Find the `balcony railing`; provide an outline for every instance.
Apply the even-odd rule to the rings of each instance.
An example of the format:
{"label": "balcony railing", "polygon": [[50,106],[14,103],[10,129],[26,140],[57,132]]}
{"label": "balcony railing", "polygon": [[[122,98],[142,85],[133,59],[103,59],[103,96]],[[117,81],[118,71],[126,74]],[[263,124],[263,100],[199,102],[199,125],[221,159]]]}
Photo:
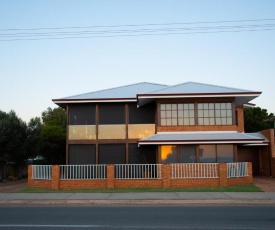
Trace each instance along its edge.
{"label": "balcony railing", "polygon": [[171,169],[171,176],[173,179],[188,178],[217,178],[219,177],[218,168],[218,163],[189,163],[187,164],[171,164],[172,168]]}
{"label": "balcony railing", "polygon": [[106,179],[107,175],[106,165],[60,165],[60,179],[62,180],[66,180],[93,179]]}
{"label": "balcony railing", "polygon": [[227,163],[227,176],[228,178],[232,178],[243,177],[248,176],[248,163],[246,162],[239,162],[237,163]]}
{"label": "balcony railing", "polygon": [[52,178],[52,165],[32,165],[32,179],[36,179],[51,180]]}
{"label": "balcony railing", "polygon": [[162,165],[160,164],[116,164],[115,167],[115,178],[118,179],[161,179],[162,177],[161,170],[162,172]]}

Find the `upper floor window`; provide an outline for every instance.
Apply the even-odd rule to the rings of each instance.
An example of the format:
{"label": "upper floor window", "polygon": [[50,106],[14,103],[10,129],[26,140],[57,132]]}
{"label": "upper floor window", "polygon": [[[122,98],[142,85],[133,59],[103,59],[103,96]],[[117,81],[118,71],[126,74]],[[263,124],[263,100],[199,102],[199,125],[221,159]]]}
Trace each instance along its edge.
{"label": "upper floor window", "polygon": [[198,103],[198,125],[232,125],[233,120],[232,117],[232,107],[231,103]]}
{"label": "upper floor window", "polygon": [[160,107],[160,111],[161,125],[164,126],[169,126],[188,125],[195,125],[195,107],[193,103],[182,103],[178,104],[174,103],[175,104],[161,104]]}
{"label": "upper floor window", "polygon": [[178,126],[199,125],[233,125],[233,116],[232,103],[172,103],[164,103],[160,105],[160,120],[161,126]]}

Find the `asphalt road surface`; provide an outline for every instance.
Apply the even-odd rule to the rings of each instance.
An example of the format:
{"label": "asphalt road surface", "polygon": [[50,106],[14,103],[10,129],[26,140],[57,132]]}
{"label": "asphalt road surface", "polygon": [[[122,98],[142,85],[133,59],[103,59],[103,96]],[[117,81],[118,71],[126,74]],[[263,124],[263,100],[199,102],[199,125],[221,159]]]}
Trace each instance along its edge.
{"label": "asphalt road surface", "polygon": [[271,230],[275,229],[275,206],[222,206],[191,205],[187,206],[89,206],[84,206],[80,207],[72,206],[67,206],[61,207],[51,206],[39,207],[41,206],[25,207],[5,206],[0,207],[0,229],[32,229],[108,229],[196,229],[202,229],[206,230],[211,229],[238,229],[242,230],[247,229],[256,229]]}

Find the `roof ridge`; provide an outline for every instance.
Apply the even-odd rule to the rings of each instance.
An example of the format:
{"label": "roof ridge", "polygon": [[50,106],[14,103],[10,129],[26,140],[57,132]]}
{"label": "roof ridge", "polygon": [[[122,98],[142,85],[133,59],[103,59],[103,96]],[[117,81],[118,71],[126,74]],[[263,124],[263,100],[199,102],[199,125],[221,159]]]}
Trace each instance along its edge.
{"label": "roof ridge", "polygon": [[192,84],[208,86],[218,88],[228,89],[231,90],[231,89],[234,90],[238,90],[248,92],[258,92],[254,90],[251,90],[243,89],[231,87],[218,85],[211,84],[198,82],[190,81],[188,81],[188,82],[176,84],[175,85],[167,86],[166,88],[155,90],[147,93],[152,93],[164,90],[164,89],[173,88],[183,85],[186,85],[191,83]]}

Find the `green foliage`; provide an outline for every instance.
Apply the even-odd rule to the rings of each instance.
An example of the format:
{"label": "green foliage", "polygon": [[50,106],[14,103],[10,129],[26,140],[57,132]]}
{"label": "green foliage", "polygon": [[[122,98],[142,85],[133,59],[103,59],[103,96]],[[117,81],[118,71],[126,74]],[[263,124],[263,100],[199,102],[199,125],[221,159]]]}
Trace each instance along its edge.
{"label": "green foliage", "polygon": [[31,158],[33,158],[40,154],[41,137],[42,127],[42,123],[40,118],[36,117],[35,118],[31,118],[31,119],[28,124],[27,130],[28,136],[26,146],[28,152],[28,156]]}
{"label": "green foliage", "polygon": [[266,109],[261,109],[260,107],[256,107],[254,108],[250,108],[244,109],[244,120],[245,132],[256,132],[267,129],[272,128],[273,128],[273,124],[274,123],[265,121],[267,119],[270,117],[271,117],[275,115],[273,113],[269,114],[268,113]]}
{"label": "green foliage", "polygon": [[49,164],[65,164],[66,152],[66,113],[64,109],[60,108],[53,109],[49,108],[42,113],[42,117],[43,123],[41,135],[41,152],[44,157],[48,160]]}
{"label": "green foliage", "polygon": [[[26,123],[19,118],[13,110],[7,113],[0,111],[0,163],[4,165],[4,164],[11,163],[17,165],[19,169],[22,169],[26,162],[26,159],[28,154],[26,150],[27,131],[27,127]],[[6,177],[4,167],[2,167],[3,171],[2,172],[2,177]],[[21,176],[20,171],[19,172],[19,176]]]}
{"label": "green foliage", "polygon": [[[65,164],[66,148],[66,112],[61,108],[53,109],[49,108],[42,113],[43,124],[40,118],[36,117],[31,119],[28,124],[28,125],[19,118],[13,110],[7,113],[0,110],[0,164],[4,164],[11,163],[15,165],[19,168],[19,175],[20,177],[20,172],[27,163],[27,159],[42,159],[36,156],[42,156],[45,158],[39,161],[50,164]],[[2,167],[3,171],[1,175],[5,176],[4,167]]]}

